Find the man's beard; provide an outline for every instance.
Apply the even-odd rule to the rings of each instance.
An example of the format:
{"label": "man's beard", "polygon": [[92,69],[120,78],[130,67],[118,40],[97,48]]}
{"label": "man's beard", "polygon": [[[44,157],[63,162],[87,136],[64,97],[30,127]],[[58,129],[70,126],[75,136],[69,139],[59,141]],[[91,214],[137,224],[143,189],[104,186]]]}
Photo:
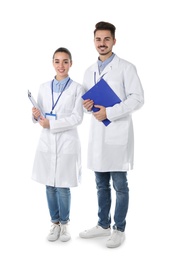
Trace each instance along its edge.
{"label": "man's beard", "polygon": [[109,54],[111,51],[111,50],[108,51],[104,53],[103,51],[102,53],[100,52],[98,53],[102,56]]}

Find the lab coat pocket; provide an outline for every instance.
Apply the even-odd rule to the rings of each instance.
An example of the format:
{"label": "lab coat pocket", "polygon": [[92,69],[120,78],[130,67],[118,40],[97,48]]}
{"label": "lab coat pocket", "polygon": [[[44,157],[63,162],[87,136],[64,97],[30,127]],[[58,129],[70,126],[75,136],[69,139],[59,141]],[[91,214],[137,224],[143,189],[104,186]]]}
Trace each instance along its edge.
{"label": "lab coat pocket", "polygon": [[48,148],[49,146],[48,141],[49,143],[48,136],[44,131],[41,133],[41,134],[38,144],[37,150],[41,151],[42,152],[48,152]]}
{"label": "lab coat pocket", "polygon": [[115,121],[108,125],[106,130],[105,139],[106,144],[113,145],[126,145],[128,141],[128,120],[124,119],[120,119],[120,120]]}

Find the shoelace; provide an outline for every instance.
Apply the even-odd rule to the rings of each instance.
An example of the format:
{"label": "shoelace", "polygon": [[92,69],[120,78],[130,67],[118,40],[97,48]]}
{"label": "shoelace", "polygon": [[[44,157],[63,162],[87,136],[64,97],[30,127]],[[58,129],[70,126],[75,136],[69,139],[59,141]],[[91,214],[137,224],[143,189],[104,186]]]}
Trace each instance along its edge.
{"label": "shoelace", "polygon": [[114,230],[110,237],[110,239],[112,239],[116,237],[117,230]]}
{"label": "shoelace", "polygon": [[51,227],[50,232],[52,235],[54,233],[54,229],[58,226],[55,224],[54,223]]}
{"label": "shoelace", "polygon": [[66,226],[62,226],[61,230],[61,234],[64,235],[68,232],[67,231]]}

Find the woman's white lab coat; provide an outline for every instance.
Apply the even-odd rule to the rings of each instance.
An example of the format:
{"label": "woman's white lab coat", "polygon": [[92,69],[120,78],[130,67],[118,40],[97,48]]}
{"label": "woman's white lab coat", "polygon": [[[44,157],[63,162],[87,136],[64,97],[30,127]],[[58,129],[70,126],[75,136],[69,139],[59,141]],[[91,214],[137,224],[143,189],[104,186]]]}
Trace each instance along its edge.
{"label": "woman's white lab coat", "polygon": [[[78,185],[81,177],[81,151],[80,142],[77,130],[77,126],[82,122],[83,118],[82,94],[84,93],[82,85],[72,81],[70,86],[63,92],[53,112],[57,115],[57,120],[50,120],[50,129],[42,129],[35,157],[33,166],[32,179],[40,183],[51,186],[60,187],[74,187]],[[50,113],[52,105],[51,81],[41,85],[38,95],[38,105],[44,113]],[[56,99],[59,93],[54,93]]]}
{"label": "woman's white lab coat", "polygon": [[122,102],[111,107],[106,108],[107,118],[112,122],[107,126],[100,122],[92,115],[89,138],[88,151],[88,167],[94,171],[104,172],[113,171],[127,171],[133,168],[134,150],[134,138],[132,118],[131,113],[142,106],[144,102],[144,95],[141,83],[137,74],[135,66],[127,61],[124,60],[115,55],[112,61],[106,66],[101,75],[99,73],[97,62],[87,69],[84,76],[83,85],[87,91],[89,89],[103,77],[103,78],[120,98]]}

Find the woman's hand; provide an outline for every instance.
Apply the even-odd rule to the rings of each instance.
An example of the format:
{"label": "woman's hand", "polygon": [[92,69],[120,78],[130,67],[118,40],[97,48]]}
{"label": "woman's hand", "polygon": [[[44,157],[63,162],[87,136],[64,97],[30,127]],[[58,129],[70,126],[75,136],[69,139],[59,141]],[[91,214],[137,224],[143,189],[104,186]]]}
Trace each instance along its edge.
{"label": "woman's hand", "polygon": [[38,119],[41,115],[40,110],[34,107],[32,109],[32,114],[36,121],[37,119],[38,121]]}
{"label": "woman's hand", "polygon": [[44,128],[48,128],[49,130],[50,127],[50,123],[48,119],[41,116],[40,117],[39,124]]}

